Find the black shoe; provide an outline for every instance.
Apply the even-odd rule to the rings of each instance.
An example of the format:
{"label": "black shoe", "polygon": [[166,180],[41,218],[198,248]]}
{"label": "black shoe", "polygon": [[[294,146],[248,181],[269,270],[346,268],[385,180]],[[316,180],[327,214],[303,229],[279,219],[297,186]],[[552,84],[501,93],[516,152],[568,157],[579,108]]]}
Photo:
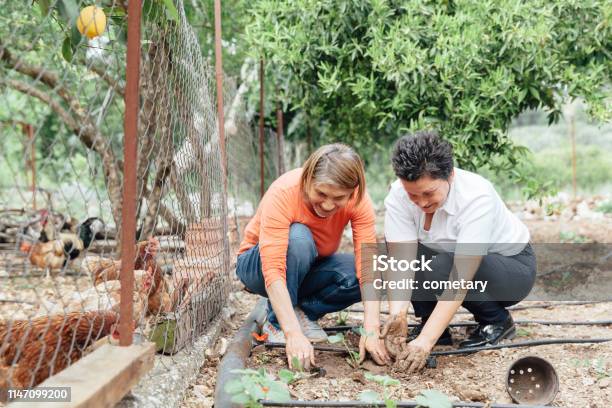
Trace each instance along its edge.
{"label": "black shoe", "polygon": [[504,339],[513,339],[516,331],[514,322],[511,316],[509,316],[505,321],[499,323],[484,325],[478,325],[475,331],[464,341],[459,344],[460,348],[478,347],[491,344],[492,345],[496,344]]}
{"label": "black shoe", "polygon": [[[452,336],[449,329],[447,327],[437,341],[435,345],[442,346],[449,346],[453,344]],[[412,341],[420,334],[424,327],[424,323],[421,323],[410,331],[408,338],[408,341]]]}

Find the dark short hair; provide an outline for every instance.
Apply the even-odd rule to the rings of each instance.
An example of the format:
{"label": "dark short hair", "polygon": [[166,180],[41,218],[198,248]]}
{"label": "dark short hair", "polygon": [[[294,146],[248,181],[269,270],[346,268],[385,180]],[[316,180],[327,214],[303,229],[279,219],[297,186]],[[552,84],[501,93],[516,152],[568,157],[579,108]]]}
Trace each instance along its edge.
{"label": "dark short hair", "polygon": [[439,137],[438,133],[431,131],[422,131],[401,137],[396,143],[393,150],[392,159],[393,168],[396,176],[407,181],[415,181],[424,176],[428,176],[434,179],[439,179],[448,180],[453,170],[453,152],[451,144]]}

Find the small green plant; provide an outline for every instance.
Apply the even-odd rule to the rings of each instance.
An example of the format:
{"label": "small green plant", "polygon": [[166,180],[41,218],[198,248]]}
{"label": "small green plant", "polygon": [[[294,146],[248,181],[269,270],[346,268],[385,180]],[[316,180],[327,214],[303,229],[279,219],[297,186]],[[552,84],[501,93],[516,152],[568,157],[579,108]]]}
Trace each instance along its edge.
{"label": "small green plant", "polygon": [[290,384],[300,379],[301,378],[300,373],[301,372],[296,372],[286,369],[281,369],[278,373],[279,379],[286,384]]}
{"label": "small green plant", "polygon": [[371,390],[364,390],[359,395],[360,400],[367,403],[375,403],[382,400],[387,408],[393,408],[397,407],[397,401],[391,398],[388,388],[390,386],[396,386],[400,384],[400,381],[386,375],[375,375],[366,371],[365,376],[366,379],[377,383],[384,387],[382,396],[376,392]]}
{"label": "small green plant", "polygon": [[291,362],[292,360],[292,365],[293,369],[298,371],[299,372],[303,372],[304,370],[300,361],[297,357],[293,356]]}
{"label": "small green plant", "polygon": [[328,341],[332,344],[341,343],[347,351],[349,356],[346,360],[350,366],[354,368],[358,368],[360,364],[359,363],[359,353],[358,353],[351,349],[345,337],[341,332],[336,334],[328,337]]}
{"label": "small green plant", "polygon": [[518,328],[516,331],[516,336],[521,337],[527,337],[531,335],[531,332],[523,328]]}
{"label": "small green plant", "polygon": [[601,203],[597,206],[596,211],[606,214],[612,214],[612,201],[606,201],[602,203]]}
{"label": "small green plant", "polygon": [[237,378],[227,383],[224,388],[226,392],[232,396],[231,401],[247,408],[260,408],[264,406],[259,402],[264,399],[279,402],[284,402],[290,400],[290,395],[288,390],[282,382],[275,380],[274,376],[267,373],[262,367],[258,370],[247,369],[237,370],[232,370],[232,373],[241,374],[240,378]]}
{"label": "small green plant", "polygon": [[612,377],[612,374],[606,369],[604,361],[602,358],[597,358],[599,359],[594,360],[592,365],[597,377],[597,380],[599,380],[606,377]]}
{"label": "small green plant", "polygon": [[594,359],[585,359],[571,358],[570,363],[575,367],[580,367],[589,369],[592,368],[595,372],[597,380],[607,377],[612,377],[612,373],[606,369],[604,359],[600,358]]}
{"label": "small green plant", "polygon": [[415,399],[418,405],[422,407],[435,408],[452,408],[452,404],[449,398],[443,393],[437,390],[431,389],[427,390],[422,390],[419,395]]}
{"label": "small green plant", "polygon": [[576,232],[570,231],[561,231],[559,234],[560,241],[563,243],[585,243],[589,241],[589,239],[582,235],[574,233]]}
{"label": "small green plant", "polygon": [[[341,332],[331,336],[328,336],[328,340],[330,344],[341,343],[345,348],[349,356],[346,360],[350,366],[357,369],[360,365],[359,361],[360,357],[358,352],[354,351],[349,345],[345,336]],[[361,336],[370,336],[375,334],[366,332],[362,326],[358,326],[360,327],[353,328],[352,331]]]}
{"label": "small green plant", "polygon": [[598,380],[608,377],[612,377],[612,372],[606,370],[606,365],[603,358],[599,358],[592,360],[585,358],[582,359],[578,358],[573,358],[570,360],[570,364],[575,367],[580,367],[588,369],[593,369]]}
{"label": "small green plant", "polygon": [[341,325],[339,326],[346,325],[347,323],[348,318],[349,314],[349,311],[345,310],[343,310],[338,312],[336,321],[337,325]]}

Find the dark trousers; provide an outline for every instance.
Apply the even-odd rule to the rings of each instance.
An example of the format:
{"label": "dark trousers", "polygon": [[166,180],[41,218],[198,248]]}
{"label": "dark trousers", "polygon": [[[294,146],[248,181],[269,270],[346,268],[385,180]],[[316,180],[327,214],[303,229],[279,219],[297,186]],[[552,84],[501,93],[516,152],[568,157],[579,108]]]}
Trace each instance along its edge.
{"label": "dark trousers", "polygon": [[[341,310],[361,300],[360,286],[355,271],[355,259],[353,254],[334,254],[327,257],[319,258],[312,234],[308,227],[299,223],[293,223],[290,228],[289,238],[286,261],[286,284],[293,306],[299,306],[311,320],[316,320],[328,313]],[[250,291],[268,298],[263,274],[258,244],[252,248],[238,256],[236,272],[241,281]],[[268,300],[268,318],[271,323],[278,327],[278,320]]]}
{"label": "dark trousers", "polygon": [[[469,291],[462,305],[473,314],[476,321],[481,324],[491,324],[505,321],[510,314],[505,308],[519,302],[528,295],[534,285],[536,272],[536,259],[531,245],[527,244],[523,251],[513,256],[505,256],[498,254],[485,255],[475,275],[474,281],[488,281],[486,292],[476,294]],[[414,290],[412,303],[416,317],[420,317],[424,323],[432,313],[437,303],[435,294],[432,290],[424,291],[421,284],[424,280],[433,281],[445,281],[449,279],[453,265],[453,253],[438,253],[419,243],[418,250],[418,257],[423,255],[428,259],[433,259],[430,265],[431,271],[417,271],[415,276],[419,289]]]}

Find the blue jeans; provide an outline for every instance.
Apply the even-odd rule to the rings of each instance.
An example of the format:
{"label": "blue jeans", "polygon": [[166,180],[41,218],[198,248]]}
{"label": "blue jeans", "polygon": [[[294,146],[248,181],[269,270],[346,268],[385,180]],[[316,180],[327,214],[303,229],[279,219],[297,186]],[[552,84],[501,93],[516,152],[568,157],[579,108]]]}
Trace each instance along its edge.
{"label": "blue jeans", "polygon": [[[360,286],[356,276],[354,254],[335,254],[322,258],[318,258],[316,246],[311,232],[307,226],[299,223],[293,223],[290,228],[286,262],[286,284],[291,299],[292,305],[300,307],[309,318],[314,321],[326,314],[341,310],[361,300]],[[237,261],[236,273],[248,290],[261,296],[268,297],[263,276],[260,255],[259,244],[238,256]],[[278,320],[268,300],[268,320],[278,328]]]}

